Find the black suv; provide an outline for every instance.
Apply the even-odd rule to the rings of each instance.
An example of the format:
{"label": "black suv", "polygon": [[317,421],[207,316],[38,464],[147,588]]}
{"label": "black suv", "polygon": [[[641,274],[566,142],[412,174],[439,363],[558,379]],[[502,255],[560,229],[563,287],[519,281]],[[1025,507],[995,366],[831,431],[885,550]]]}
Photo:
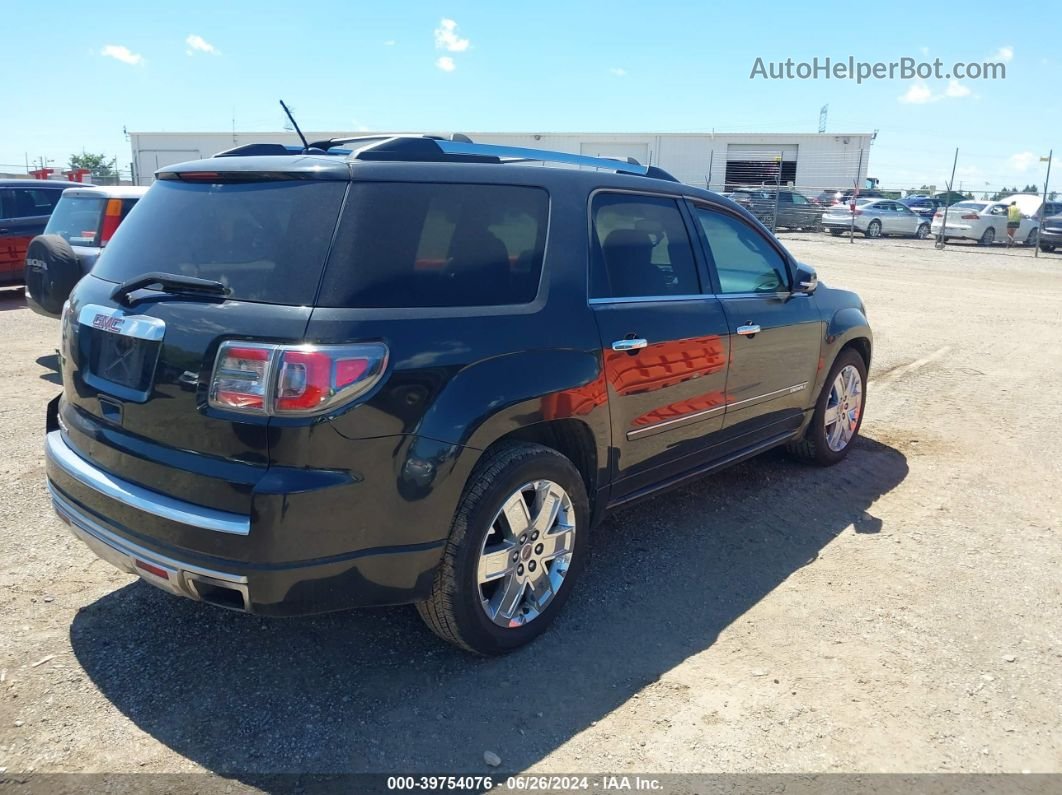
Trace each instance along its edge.
{"label": "black suv", "polygon": [[[863,305],[854,293],[823,287],[749,213],[727,200],[636,164],[428,137],[398,137],[309,147],[303,155],[260,144],[164,170],[62,311],[61,352],[64,393],[49,405],[46,448],[48,484],[56,511],[101,558],[175,594],[259,615],[302,614],[362,605],[414,603],[434,632],[465,649],[488,654],[515,648],[539,634],[562,607],[587,560],[591,528],[608,510],[782,444],[823,465],[843,459],[861,423],[872,338]],[[526,161],[556,162],[590,168],[534,167]]]}

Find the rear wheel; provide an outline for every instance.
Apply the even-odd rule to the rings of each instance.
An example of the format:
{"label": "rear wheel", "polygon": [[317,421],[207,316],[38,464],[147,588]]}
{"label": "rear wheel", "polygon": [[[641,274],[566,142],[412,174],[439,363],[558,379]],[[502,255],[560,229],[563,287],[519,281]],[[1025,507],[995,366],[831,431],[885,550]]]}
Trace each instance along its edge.
{"label": "rear wheel", "polygon": [[501,654],[526,644],[546,630],[564,604],[588,556],[589,505],[583,480],[571,462],[556,451],[536,444],[516,443],[500,448],[478,467],[459,505],[449,539],[428,600],[417,605],[421,617],[436,634],[456,646],[483,655]]}
{"label": "rear wheel", "polygon": [[925,239],[929,236],[930,228],[930,224],[924,223],[919,225],[915,235],[917,239]]}
{"label": "rear wheel", "polygon": [[984,232],[978,242],[979,245],[984,246],[990,246],[994,243],[996,235],[995,231],[993,227],[989,227]]}
{"label": "rear wheel", "polygon": [[801,458],[826,466],[836,464],[845,457],[861,426],[865,402],[866,380],[866,365],[861,355],[850,347],[839,354],[833,365],[817,402],[814,414],[802,440],[789,445],[789,451]]}
{"label": "rear wheel", "polygon": [[1039,237],[1038,229],[1034,228],[1028,234],[1025,240],[1023,245],[1031,247],[1037,246]]}
{"label": "rear wheel", "polygon": [[882,233],[882,226],[880,221],[875,219],[870,222],[864,234],[867,238],[879,238]]}

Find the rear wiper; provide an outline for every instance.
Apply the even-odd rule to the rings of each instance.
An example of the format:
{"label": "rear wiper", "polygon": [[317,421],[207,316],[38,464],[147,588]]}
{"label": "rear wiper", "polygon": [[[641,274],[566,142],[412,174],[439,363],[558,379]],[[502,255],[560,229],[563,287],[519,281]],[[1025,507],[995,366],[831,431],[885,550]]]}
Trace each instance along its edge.
{"label": "rear wiper", "polygon": [[138,290],[151,287],[172,294],[190,297],[223,297],[229,294],[230,289],[220,282],[201,278],[158,272],[151,272],[134,277],[123,282],[115,288],[111,294],[112,299],[127,305],[135,302],[129,300],[129,295]]}

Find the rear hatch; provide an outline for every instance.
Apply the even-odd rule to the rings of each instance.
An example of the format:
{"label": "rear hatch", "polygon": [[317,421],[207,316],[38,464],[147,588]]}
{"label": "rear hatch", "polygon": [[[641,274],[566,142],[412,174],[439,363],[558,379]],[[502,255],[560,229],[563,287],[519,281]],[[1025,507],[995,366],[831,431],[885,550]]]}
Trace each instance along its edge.
{"label": "rear hatch", "polygon": [[[306,179],[291,174],[240,172],[230,176],[196,171],[156,182],[115,234],[91,274],[80,282],[63,317],[64,422],[73,445],[100,467],[120,477],[180,499],[223,510],[247,512],[250,508],[251,490],[268,466],[267,418],[233,413],[208,406],[207,391],[218,347],[224,340],[293,341],[303,337],[346,189],[346,166]],[[148,273],[172,274],[178,283],[163,289],[135,289],[124,295],[120,286]],[[195,292],[179,285],[187,277],[221,283],[225,293]]]}

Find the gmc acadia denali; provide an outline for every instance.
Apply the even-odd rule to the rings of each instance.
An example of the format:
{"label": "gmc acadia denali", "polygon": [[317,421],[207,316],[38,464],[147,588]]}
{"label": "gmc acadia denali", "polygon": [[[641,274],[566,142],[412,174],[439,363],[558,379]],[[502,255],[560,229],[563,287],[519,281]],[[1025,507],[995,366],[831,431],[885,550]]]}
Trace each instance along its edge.
{"label": "gmc acadia denali", "polygon": [[861,426],[872,339],[863,303],[851,292],[826,288],[747,212],[732,202],[636,163],[473,143],[462,137],[396,136],[318,142],[301,149],[256,143],[163,171],[61,311],[62,395],[49,405],[46,442],[48,486],[57,512],[99,557],[177,595],[261,615],[294,615],[365,605],[413,603],[436,634],[469,651],[496,655],[541,634],[564,604],[588,557],[591,527],[610,509],[780,445],[823,466],[842,460]]}

